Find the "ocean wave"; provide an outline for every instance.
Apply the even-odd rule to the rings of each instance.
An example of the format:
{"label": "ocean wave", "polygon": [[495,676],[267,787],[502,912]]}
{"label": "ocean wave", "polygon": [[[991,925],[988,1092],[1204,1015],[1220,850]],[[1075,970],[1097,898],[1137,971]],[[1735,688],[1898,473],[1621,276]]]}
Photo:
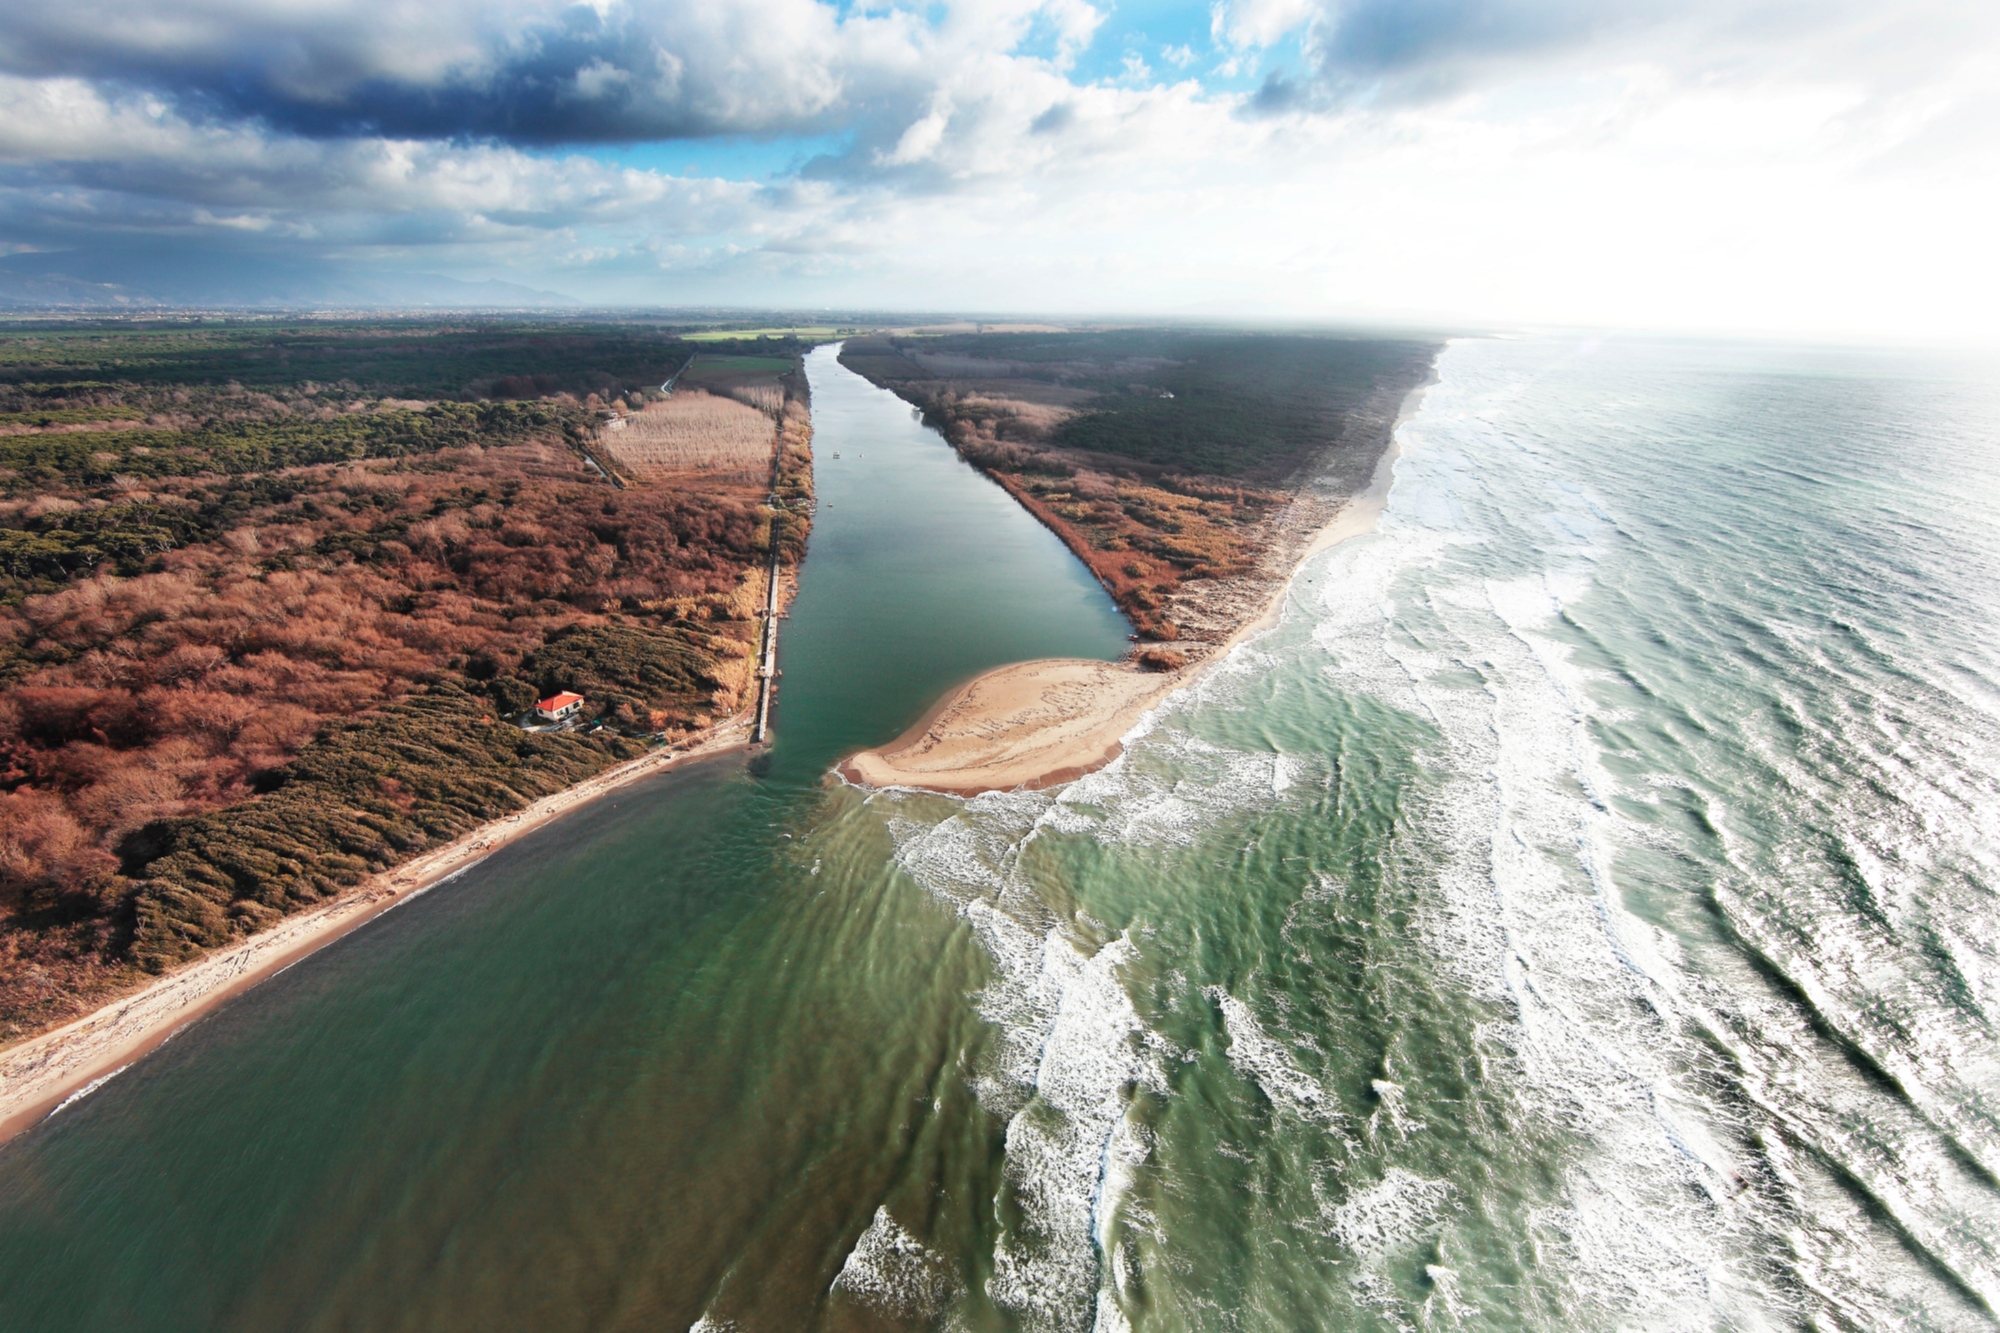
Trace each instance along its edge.
{"label": "ocean wave", "polygon": [[1221,1011],[1228,1040],[1228,1057],[1231,1064],[1259,1087],[1274,1106],[1302,1119],[1335,1128],[1344,1128],[1348,1120],[1319,1083],[1301,1069],[1284,1046],[1268,1037],[1248,1006],[1219,987],[1211,986],[1205,992]]}
{"label": "ocean wave", "polygon": [[1378,1255],[1407,1247],[1441,1225],[1443,1217],[1458,1198],[1458,1192],[1448,1181],[1427,1179],[1401,1168],[1391,1168],[1377,1184],[1356,1191],[1340,1204],[1327,1207],[1324,1213],[1336,1237],[1349,1249],[1364,1255]]}
{"label": "ocean wave", "polygon": [[961,1293],[951,1258],[924,1247],[890,1215],[886,1207],[878,1206],[869,1226],[857,1240],[834,1281],[832,1288],[875,1310],[896,1318],[932,1320],[951,1306]]}
{"label": "ocean wave", "polygon": [[1119,973],[1136,952],[1122,934],[1093,948],[1064,925],[1060,915],[1018,871],[1019,856],[1052,804],[1052,797],[978,798],[936,824],[898,821],[898,863],[920,883],[954,905],[970,924],[995,969],[976,1002],[995,1034],[992,1056],[974,1077],[974,1090],[988,1109],[1007,1117],[1003,1178],[1017,1223],[1002,1231],[985,1294],[1029,1329],[1059,1331],[1090,1328],[1103,1301],[1116,1302],[1102,1259],[1111,1218],[1135,1170],[1149,1155],[1145,1129],[1126,1118],[1132,1088],[1161,1085],[1154,1036],[1140,1020]]}
{"label": "ocean wave", "polygon": [[[1166,1205],[1225,1163],[1253,1186],[1239,1220],[1302,1250],[1242,1263],[1239,1315],[1344,1302],[1392,1324],[1476,1325],[1502,1272],[1515,1318],[1541,1326],[1989,1328],[2000,1297],[2000,1047],[1991,1032],[2000,962],[1990,931],[2000,846],[2000,694],[1979,670],[1957,671],[1903,631],[1824,600],[1854,578],[1788,531],[1820,520],[1750,474],[1779,443],[1716,435],[1728,398],[1683,367],[1650,368],[1533,341],[1454,345],[1404,442],[1381,530],[1315,558],[1279,624],[1149,719],[1118,762],[1055,793],[970,802],[898,825],[899,863],[966,916],[995,966],[978,1004],[997,1034],[979,1096],[1008,1119],[1005,1176],[1028,1221],[1002,1239],[991,1296],[1033,1328],[1118,1328],[1144,1303],[1181,1299],[1187,1323],[1206,1327],[1208,1292],[1180,1290],[1200,1225]],[[1214,1122],[1180,1140],[1135,1113],[1142,1088],[1190,1117],[1190,1079]],[[1701,447],[1713,453],[1707,474],[1671,466]],[[1340,1247],[1314,1267],[1305,1236]],[[1248,1095],[1204,1082],[1226,1072]]]}

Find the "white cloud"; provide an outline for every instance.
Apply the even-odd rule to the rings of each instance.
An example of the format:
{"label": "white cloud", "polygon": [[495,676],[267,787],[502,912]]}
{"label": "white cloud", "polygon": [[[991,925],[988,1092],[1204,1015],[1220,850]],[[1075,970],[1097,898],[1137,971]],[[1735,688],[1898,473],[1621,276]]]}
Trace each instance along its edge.
{"label": "white cloud", "polygon": [[898,139],[893,149],[878,158],[887,165],[902,166],[911,165],[934,157],[943,139],[951,118],[950,106],[941,99],[927,114],[910,125]]}
{"label": "white cloud", "polygon": [[[1397,97],[1351,98],[1346,80],[1364,65],[1352,24],[1389,13],[1374,0],[1224,0],[1213,26],[1244,74],[1262,69],[1260,50],[1297,38],[1306,64],[1259,96],[1182,79],[1162,86],[1137,52],[1119,78],[1076,74],[1103,14],[1081,0],[952,0],[935,13],[867,7],[842,18],[810,0],[682,7],[614,0],[566,11],[528,3],[373,6],[353,0],[163,0],[110,37],[111,0],[22,0],[0,46],[1,252],[156,234],[216,248],[255,244],[513,276],[605,299],[1125,310],[1331,318],[1403,313],[1442,318],[1920,332],[1976,329],[2000,297],[1988,226],[2000,202],[1999,60],[1990,27],[1964,6],[1925,4],[1907,27],[1843,0],[1810,14],[1770,1],[1734,12],[1702,3],[1629,7],[1602,39],[1570,31],[1568,9],[1523,0],[1497,11],[1525,35],[1478,49],[1449,29],[1377,34],[1375,80],[1408,77]],[[611,129],[664,116],[715,129],[841,136],[802,172],[759,181],[638,169],[476,128],[501,112]],[[459,100],[457,130],[386,132],[311,119],[387,84]],[[244,59],[269,115],[197,97]],[[554,72],[542,102],[508,91],[535,71]],[[1191,67],[1193,50],[1167,47],[1162,66]],[[1457,0],[1422,10],[1433,18],[1478,8]]]}
{"label": "white cloud", "polygon": [[1220,0],[1212,9],[1211,33],[1216,40],[1236,47],[1269,46],[1276,44],[1287,36],[1308,26],[1320,11],[1314,0]]}

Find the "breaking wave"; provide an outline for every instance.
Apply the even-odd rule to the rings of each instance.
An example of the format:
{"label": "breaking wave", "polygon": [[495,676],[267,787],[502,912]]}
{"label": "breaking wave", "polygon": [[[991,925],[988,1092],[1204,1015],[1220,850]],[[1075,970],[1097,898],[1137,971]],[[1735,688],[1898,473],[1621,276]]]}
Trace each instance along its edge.
{"label": "breaking wave", "polygon": [[977,1001],[994,1037],[974,1076],[982,1105],[1006,1120],[1003,1225],[985,1295],[1027,1328],[1632,1326],[1990,1328],[2000,1294],[2000,1050],[1992,1029],[2000,963],[1991,928],[2000,842],[2000,544],[1973,508],[1899,478],[1924,475],[1907,418],[1927,414],[1930,443],[1999,494],[1992,393],[1965,386],[1941,405],[1881,368],[1814,377],[1681,347],[1578,348],[1532,341],[1456,344],[1412,423],[1380,533],[1336,547],[1302,572],[1283,623],[1149,719],[1118,762],[1056,793],[945,800],[884,796],[901,867],[966,920],[993,966]]}

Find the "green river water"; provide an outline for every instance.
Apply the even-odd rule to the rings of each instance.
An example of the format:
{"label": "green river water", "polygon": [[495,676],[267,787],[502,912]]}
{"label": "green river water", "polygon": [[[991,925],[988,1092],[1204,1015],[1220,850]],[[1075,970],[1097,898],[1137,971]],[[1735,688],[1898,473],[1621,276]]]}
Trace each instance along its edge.
{"label": "green river water", "polygon": [[[909,407],[837,366],[830,347],[812,356],[819,515],[782,647],[776,746],[755,767],[728,758],[631,787],[519,843],[252,991],[0,1154],[0,1325],[10,1329],[686,1329],[713,1306],[760,1328],[809,1323],[851,1246],[883,1199],[991,1194],[1004,1126],[979,1110],[959,1066],[984,1038],[966,996],[984,980],[986,960],[949,910],[891,867],[889,837],[853,790],[823,780],[840,755],[899,734],[948,686],[1004,661],[1051,655],[1116,657],[1128,629],[1103,592],[1056,539],[916,421]],[[976,1246],[987,1211],[961,1205],[942,1223]]]}
{"label": "green river water", "polygon": [[1112,766],[1058,790],[959,800],[830,784],[840,754],[896,735],[954,681],[1007,659],[1118,653],[1125,627],[1074,559],[897,402],[813,353],[820,514],[785,643],[775,751],[661,776],[539,832],[244,996],[0,1152],[0,1330],[1146,1330],[1992,1330],[2000,1293],[2000,385],[1990,362],[1928,354],[1544,337],[1453,342],[1402,446],[1381,528],[1308,561],[1279,622],[1145,722]]}

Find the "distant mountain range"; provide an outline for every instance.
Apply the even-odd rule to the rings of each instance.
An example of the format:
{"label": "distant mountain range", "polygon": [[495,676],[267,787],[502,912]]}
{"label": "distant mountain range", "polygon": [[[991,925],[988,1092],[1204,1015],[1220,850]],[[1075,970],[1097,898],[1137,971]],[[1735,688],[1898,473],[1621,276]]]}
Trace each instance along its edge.
{"label": "distant mountain range", "polygon": [[579,307],[581,303],[566,295],[499,280],[467,281],[436,274],[370,270],[350,265],[302,265],[287,262],[155,251],[121,252],[79,250],[29,253],[0,257],[0,311],[54,311],[101,312],[180,309],[370,309],[393,308],[472,309],[554,309]]}

